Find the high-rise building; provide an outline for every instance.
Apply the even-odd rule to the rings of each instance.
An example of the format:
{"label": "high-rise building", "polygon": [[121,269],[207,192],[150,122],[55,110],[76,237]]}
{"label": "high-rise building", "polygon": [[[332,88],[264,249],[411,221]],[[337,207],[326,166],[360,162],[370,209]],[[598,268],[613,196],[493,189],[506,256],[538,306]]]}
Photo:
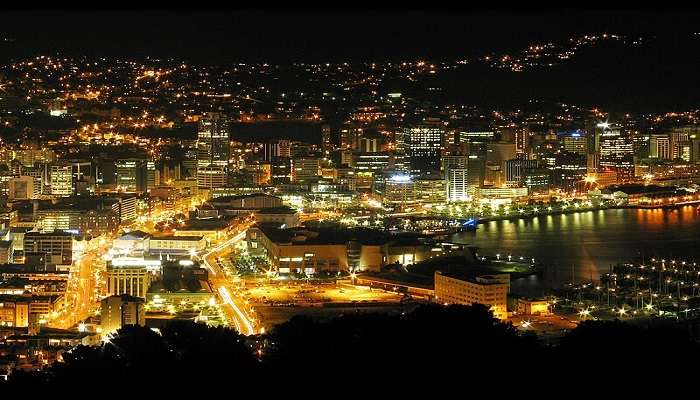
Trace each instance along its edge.
{"label": "high-rise building", "polygon": [[505,182],[507,186],[517,187],[521,185],[523,181],[523,172],[527,170],[534,169],[538,168],[539,164],[538,160],[529,160],[513,159],[505,161]]}
{"label": "high-rise building", "polygon": [[546,193],[550,190],[551,174],[550,169],[542,168],[532,168],[530,169],[523,169],[522,174],[522,185],[528,189],[528,193]]}
{"label": "high-rise building", "polygon": [[329,124],[324,124],[321,126],[322,144],[322,149],[324,157],[329,157],[331,153],[334,149],[331,138],[331,128]]}
{"label": "high-rise building", "polygon": [[585,155],[587,150],[587,137],[579,131],[575,131],[577,132],[568,133],[563,136],[562,146],[565,151],[578,154]]}
{"label": "high-rise building", "polygon": [[72,261],[73,238],[71,233],[56,231],[51,233],[28,232],[24,235],[23,244],[25,254],[41,254],[45,260],[45,265],[70,265]]}
{"label": "high-rise building", "polygon": [[316,158],[296,158],[292,160],[292,166],[291,170],[292,174],[292,181],[296,182],[317,179],[320,175],[320,160]]}
{"label": "high-rise building", "polygon": [[415,187],[415,183],[409,175],[399,174],[395,174],[385,180],[384,195],[384,201],[390,203],[400,205],[410,204],[416,202]]}
{"label": "high-rise building", "polygon": [[671,159],[671,142],[669,136],[665,134],[652,134],[650,138],[650,147],[649,156],[650,158],[667,159]]}
{"label": "high-rise building", "polygon": [[411,170],[416,171],[436,171],[440,170],[441,145],[444,128],[439,121],[431,120],[426,120],[425,123],[409,128],[405,130],[406,146],[406,153],[410,160]]}
{"label": "high-rise building", "polygon": [[362,128],[354,126],[344,126],[340,131],[340,146],[341,150],[355,150],[359,149],[359,144],[363,134]]}
{"label": "high-rise building", "polygon": [[51,166],[50,178],[51,182],[51,195],[59,197],[68,197],[73,195],[74,188],[73,181],[73,170],[71,164],[56,164]]}
{"label": "high-rise building", "polygon": [[101,300],[101,327],[103,335],[111,333],[127,325],[134,325],[145,326],[145,313],[144,300],[140,298],[123,294],[125,295],[116,295],[107,297]]}
{"label": "high-rise building", "polygon": [[271,162],[272,184],[286,184],[291,182],[291,159],[287,157],[275,157]]}
{"label": "high-rise building", "polygon": [[577,183],[582,181],[586,175],[587,171],[587,161],[586,157],[579,154],[567,152],[562,152],[554,157],[554,165],[549,165],[548,167],[552,172],[551,176],[553,185],[565,189],[574,189]]}
{"label": "high-rise building", "polygon": [[148,162],[144,159],[131,158],[133,159],[120,159],[115,162],[116,176],[116,184],[118,190],[128,192],[142,192],[146,191],[148,179]]}
{"label": "high-rise building", "polygon": [[379,138],[373,137],[365,137],[360,140],[360,147],[359,145],[360,152],[367,153],[375,153],[380,151],[381,147],[381,142]]}
{"label": "high-rise building", "polygon": [[468,199],[469,187],[469,177],[467,168],[450,168],[446,170],[447,183],[446,186],[446,193],[447,201],[452,202],[466,201]]}
{"label": "high-rise building", "polygon": [[587,169],[588,173],[596,173],[600,165],[599,166],[600,157],[600,139],[603,131],[609,129],[609,122],[600,122],[596,123],[592,121],[588,121],[586,125],[586,131],[587,147],[586,151],[587,163]]}
{"label": "high-rise building", "polygon": [[356,172],[363,172],[361,173],[369,172],[373,174],[376,174],[388,168],[390,160],[390,155],[386,153],[380,153],[376,152],[374,153],[355,153],[353,159],[353,165]]}
{"label": "high-rise building", "polygon": [[415,196],[417,201],[423,204],[434,203],[440,204],[445,202],[446,200],[445,179],[438,173],[425,173],[415,180]]}
{"label": "high-rise building", "polygon": [[516,152],[519,154],[528,154],[530,151],[530,132],[528,127],[524,127],[515,131],[515,136]]}
{"label": "high-rise building", "polygon": [[37,187],[35,178],[28,176],[20,176],[12,179],[8,182],[9,186],[8,197],[11,200],[27,200],[39,198],[41,189],[38,185]]}
{"label": "high-rise building", "polygon": [[146,182],[146,186],[145,190],[148,191],[161,185],[161,176],[160,172],[157,168],[155,160],[148,160],[146,166],[147,173]]}
{"label": "high-rise building", "polygon": [[467,155],[447,155],[442,158],[442,168],[445,176],[446,200],[450,202],[466,201],[468,197],[468,189],[469,183],[468,166],[469,160]]}
{"label": "high-rise building", "polygon": [[66,161],[53,164],[50,169],[51,195],[58,197],[67,197],[75,195],[80,195],[94,190],[94,178],[91,176],[92,172],[92,166],[90,162],[80,161]]}
{"label": "high-rise building", "polygon": [[[681,128],[673,130],[670,134],[671,156],[672,159],[684,159],[684,152],[687,159],[689,157],[689,145],[688,143],[690,139],[689,132]],[[686,159],[685,161],[690,161]]]}
{"label": "high-rise building", "polygon": [[292,142],[289,140],[284,139],[278,141],[277,146],[275,157],[282,157],[287,158],[291,157],[292,153]]}
{"label": "high-rise building", "polygon": [[211,188],[224,186],[226,183],[230,154],[229,125],[227,119],[219,113],[208,113],[200,119],[198,131],[197,152],[197,179],[199,188]]}
{"label": "high-rise building", "polygon": [[477,187],[483,185],[486,177],[486,168],[487,146],[488,142],[481,140],[471,139],[467,144],[467,152],[468,156],[467,163],[469,187],[473,186]]}
{"label": "high-rise building", "polygon": [[634,176],[634,145],[630,137],[623,135],[621,128],[616,126],[611,126],[603,131],[600,138],[600,159],[599,163],[600,167],[617,171],[617,175],[620,181],[630,181]]}

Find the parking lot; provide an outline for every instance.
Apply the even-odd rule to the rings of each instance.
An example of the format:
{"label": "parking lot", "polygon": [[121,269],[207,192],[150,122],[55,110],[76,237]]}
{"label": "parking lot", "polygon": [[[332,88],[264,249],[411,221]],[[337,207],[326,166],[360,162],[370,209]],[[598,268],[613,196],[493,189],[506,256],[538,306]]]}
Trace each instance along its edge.
{"label": "parking lot", "polygon": [[579,324],[576,320],[567,316],[555,315],[549,315],[545,316],[537,315],[516,315],[509,318],[509,321],[516,327],[521,330],[532,331],[538,334],[551,334],[562,333],[574,329]]}
{"label": "parking lot", "polygon": [[398,302],[402,299],[402,295],[392,292],[344,284],[313,284],[286,282],[274,282],[270,283],[259,283],[252,287],[248,286],[247,292],[252,303],[270,306],[295,304],[300,305],[316,303],[375,303]]}

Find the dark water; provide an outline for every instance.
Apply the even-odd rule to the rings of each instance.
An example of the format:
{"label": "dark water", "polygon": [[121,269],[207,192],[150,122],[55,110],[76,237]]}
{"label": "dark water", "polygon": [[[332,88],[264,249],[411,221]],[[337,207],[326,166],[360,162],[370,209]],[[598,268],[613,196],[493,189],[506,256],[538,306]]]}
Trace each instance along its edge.
{"label": "dark water", "polygon": [[561,286],[572,281],[572,275],[575,282],[598,280],[599,274],[607,272],[612,264],[644,258],[659,257],[700,260],[700,212],[693,205],[676,210],[652,210],[620,209],[583,212],[565,215],[545,216],[529,219],[494,221],[482,224],[476,232],[465,232],[452,237],[457,241],[478,246],[481,253],[492,255],[499,253],[503,256],[511,254],[516,258],[523,256],[529,258],[533,257],[548,267],[543,275],[514,280],[512,284],[512,292],[536,296],[544,289]]}

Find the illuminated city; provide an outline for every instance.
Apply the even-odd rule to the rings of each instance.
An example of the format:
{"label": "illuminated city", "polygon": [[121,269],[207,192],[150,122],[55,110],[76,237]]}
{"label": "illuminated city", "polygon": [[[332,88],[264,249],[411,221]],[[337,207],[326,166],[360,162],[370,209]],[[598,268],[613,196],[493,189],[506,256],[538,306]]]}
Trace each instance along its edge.
{"label": "illuminated city", "polygon": [[418,395],[410,389],[480,387],[522,394],[537,390],[534,381],[554,392],[580,384],[597,391],[648,382],[654,392],[667,385],[683,386],[699,373],[700,345],[700,42],[699,13],[572,10],[532,12],[468,11],[275,11],[222,9],[218,11],[4,11],[0,32],[0,393],[58,387],[101,394],[130,382],[161,394],[180,385],[207,392],[211,386],[257,395],[350,392]]}

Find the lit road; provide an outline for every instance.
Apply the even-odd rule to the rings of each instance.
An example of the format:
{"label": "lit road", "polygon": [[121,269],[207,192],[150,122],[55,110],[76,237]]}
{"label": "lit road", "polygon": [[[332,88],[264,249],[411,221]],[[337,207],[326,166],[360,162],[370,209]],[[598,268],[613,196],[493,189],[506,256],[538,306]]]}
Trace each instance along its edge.
{"label": "lit road", "polygon": [[65,297],[65,303],[62,309],[50,319],[48,326],[58,328],[67,329],[82,321],[91,315],[98,307],[98,301],[100,298],[100,291],[103,281],[102,272],[97,266],[104,262],[102,258],[112,241],[108,240],[97,248],[87,252],[72,262]]}
{"label": "lit road", "polygon": [[233,281],[228,278],[215,261],[217,256],[245,238],[245,233],[250,225],[246,224],[240,232],[231,238],[220,244],[210,249],[201,256],[202,264],[210,273],[210,280],[214,288],[225,306],[224,308],[237,331],[245,335],[252,335],[256,333],[253,323],[244,308],[236,300],[231,294]]}

